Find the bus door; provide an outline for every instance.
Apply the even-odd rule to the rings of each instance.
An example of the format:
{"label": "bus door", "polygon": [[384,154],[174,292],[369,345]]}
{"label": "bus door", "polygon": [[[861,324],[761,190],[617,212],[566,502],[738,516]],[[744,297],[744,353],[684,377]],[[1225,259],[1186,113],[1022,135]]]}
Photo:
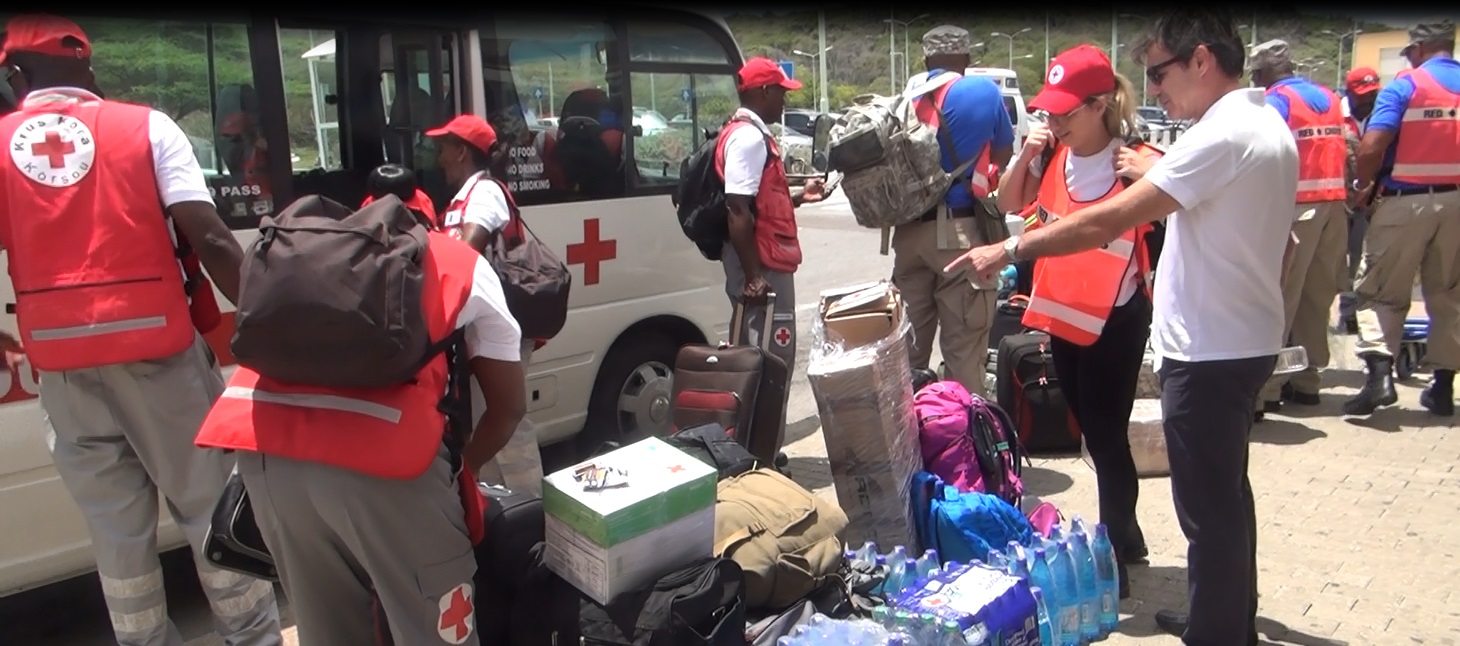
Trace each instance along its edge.
{"label": "bus door", "polygon": [[439,166],[433,142],[424,135],[425,131],[439,126],[459,113],[455,79],[456,37],[452,31],[424,29],[402,29],[381,35],[382,60],[389,62],[389,67],[382,71],[381,93],[386,109],[385,156],[390,162],[402,164],[414,169],[419,184],[438,206],[444,206],[454,194]]}

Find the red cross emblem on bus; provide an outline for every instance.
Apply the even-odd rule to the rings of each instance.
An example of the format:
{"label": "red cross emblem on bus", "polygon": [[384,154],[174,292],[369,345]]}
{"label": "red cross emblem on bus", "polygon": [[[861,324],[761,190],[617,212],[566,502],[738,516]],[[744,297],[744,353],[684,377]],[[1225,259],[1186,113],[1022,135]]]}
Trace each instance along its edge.
{"label": "red cross emblem on bus", "polygon": [[70,141],[63,140],[60,133],[56,131],[50,131],[45,134],[43,142],[31,144],[31,154],[40,157],[46,157],[52,169],[65,167],[65,156],[75,152],[75,145]]}
{"label": "red cross emblem on bus", "polygon": [[566,249],[568,264],[584,264],[584,285],[598,284],[600,280],[600,264],[605,261],[616,258],[616,239],[600,240],[600,222],[598,218],[584,219],[584,242],[569,244]]}

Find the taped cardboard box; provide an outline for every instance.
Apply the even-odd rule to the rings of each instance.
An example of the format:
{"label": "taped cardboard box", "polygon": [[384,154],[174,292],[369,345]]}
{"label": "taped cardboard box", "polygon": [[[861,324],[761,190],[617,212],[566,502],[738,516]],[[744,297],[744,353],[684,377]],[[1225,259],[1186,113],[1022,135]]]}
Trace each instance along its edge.
{"label": "taped cardboard box", "polygon": [[[1135,400],[1128,428],[1128,434],[1131,453],[1139,477],[1154,477],[1167,476],[1170,472],[1169,461],[1164,434],[1163,419],[1160,399],[1143,398]],[[1084,460],[1093,471],[1096,467],[1082,438],[1082,452]]]}
{"label": "taped cardboard box", "polygon": [[887,280],[821,292],[817,317],[813,321],[813,341],[807,373],[818,408],[830,468],[839,503],[850,520],[842,538],[855,544],[870,540],[885,546],[904,545],[911,551],[920,549],[909,502],[913,476],[923,467],[913,406],[908,345],[911,330],[899,291]]}

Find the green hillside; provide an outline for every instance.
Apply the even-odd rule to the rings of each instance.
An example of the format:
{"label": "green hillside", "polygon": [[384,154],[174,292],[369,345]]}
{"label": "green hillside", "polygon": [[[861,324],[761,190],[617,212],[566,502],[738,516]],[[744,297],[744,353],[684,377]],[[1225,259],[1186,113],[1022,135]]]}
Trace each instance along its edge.
{"label": "green hillside", "polygon": [[[921,34],[942,23],[968,28],[975,43],[982,42],[972,56],[979,66],[1009,67],[1009,39],[989,35],[1030,29],[1013,38],[1013,68],[1019,75],[1025,96],[1033,96],[1042,84],[1045,61],[1044,13],[988,17],[968,11],[932,11],[911,23],[905,45],[902,25],[896,26],[896,88],[905,84],[901,58],[905,47],[912,75],[922,71]],[[830,103],[832,110],[849,103],[854,96],[869,92],[886,94],[893,89],[888,20],[892,16],[884,9],[845,9],[826,13]],[[815,11],[783,13],[732,13],[726,17],[745,55],[795,61],[795,75],[808,86],[790,97],[791,105],[811,108],[819,94],[815,84],[816,67],[812,58],[792,53],[817,51],[817,15]],[[1355,27],[1351,17],[1335,15],[1312,15],[1293,12],[1256,15],[1258,42],[1276,38],[1287,40],[1294,49],[1294,61],[1312,61],[1315,66],[1302,71],[1325,85],[1334,86],[1340,38],[1322,32],[1346,33]],[[1051,55],[1085,41],[1108,51],[1112,40],[1111,19],[1082,14],[1050,14],[1049,51]],[[1137,80],[1142,72],[1127,54],[1124,43],[1137,41],[1151,22],[1148,18],[1123,13],[1116,34],[1121,44],[1117,64],[1122,74]],[[1344,69],[1350,66],[1351,39],[1344,39]],[[906,21],[919,15],[910,10],[895,18]],[[1250,16],[1243,30],[1244,39],[1251,40]],[[1360,29],[1385,30],[1389,27],[1359,24]]]}

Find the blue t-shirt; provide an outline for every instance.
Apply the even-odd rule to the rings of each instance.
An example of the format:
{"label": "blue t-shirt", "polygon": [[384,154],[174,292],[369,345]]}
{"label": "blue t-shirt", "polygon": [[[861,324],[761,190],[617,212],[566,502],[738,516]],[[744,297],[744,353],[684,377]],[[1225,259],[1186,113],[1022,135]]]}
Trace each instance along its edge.
{"label": "blue t-shirt", "polygon": [[[944,149],[942,163],[944,171],[953,171],[957,166],[977,157],[986,144],[996,149],[1012,146],[1014,139],[1013,128],[998,85],[984,77],[965,76],[953,81],[947,90],[942,107],[945,122],[944,127],[958,155],[958,163],[954,162],[951,152]],[[953,209],[973,207],[975,201],[968,180],[975,172],[984,170],[971,167],[964,174],[964,178],[954,182],[948,193],[946,204]],[[936,78],[943,70],[931,70],[927,78]]]}
{"label": "blue t-shirt", "polygon": [[[1382,88],[1375,102],[1374,108],[1365,125],[1365,130],[1399,130],[1403,114],[1407,109],[1415,90],[1414,81],[1406,77],[1397,79]],[[1436,57],[1422,64],[1419,68],[1429,72],[1441,86],[1452,92],[1460,93],[1460,63],[1450,57]],[[1397,137],[1386,151],[1381,167],[1382,185],[1390,189],[1402,189],[1421,188],[1426,185],[1395,181],[1387,175],[1393,165],[1395,152],[1398,142]]]}
{"label": "blue t-shirt", "polygon": [[1287,96],[1271,91],[1280,87],[1287,87],[1298,95],[1310,109],[1321,114],[1329,110],[1331,106],[1331,101],[1327,92],[1307,79],[1300,77],[1290,77],[1271,84],[1265,98],[1267,105],[1271,106],[1277,110],[1284,120],[1288,120],[1290,116],[1290,104]]}

